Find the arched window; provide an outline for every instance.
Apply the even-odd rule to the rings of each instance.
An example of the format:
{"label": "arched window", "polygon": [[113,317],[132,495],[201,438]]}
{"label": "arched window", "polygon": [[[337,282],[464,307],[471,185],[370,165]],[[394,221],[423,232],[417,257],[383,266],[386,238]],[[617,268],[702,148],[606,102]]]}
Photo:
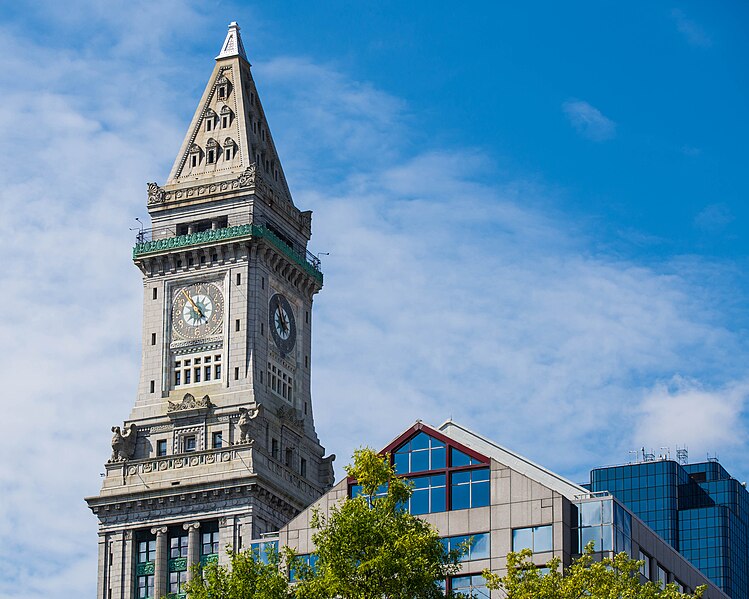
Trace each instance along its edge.
{"label": "arched window", "polygon": [[222,128],[227,128],[231,125],[233,118],[233,113],[229,107],[224,105],[220,112],[220,119]]}
{"label": "arched window", "polygon": [[202,149],[196,144],[192,144],[189,151],[188,159],[190,167],[192,168],[196,167],[200,164],[202,156]]}
{"label": "arched window", "polygon": [[222,100],[227,98],[231,90],[231,84],[225,76],[221,76],[217,81],[217,95],[218,99]]}
{"label": "arched window", "polygon": [[206,144],[206,164],[212,164],[216,162],[218,158],[219,146],[218,142],[214,138],[210,138]]}
{"label": "arched window", "polygon": [[232,160],[236,155],[236,145],[233,139],[227,137],[224,142],[223,146],[224,158],[225,161]]}
{"label": "arched window", "polygon": [[205,132],[210,132],[214,130],[216,124],[217,114],[210,108],[206,110],[204,119],[205,127]]}

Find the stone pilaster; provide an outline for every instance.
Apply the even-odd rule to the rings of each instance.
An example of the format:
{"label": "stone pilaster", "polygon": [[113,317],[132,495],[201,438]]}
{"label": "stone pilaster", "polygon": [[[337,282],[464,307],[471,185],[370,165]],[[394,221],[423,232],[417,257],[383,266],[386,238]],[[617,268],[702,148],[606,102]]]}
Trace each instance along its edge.
{"label": "stone pilaster", "polygon": [[156,535],[156,549],[154,579],[154,596],[160,598],[167,595],[168,585],[168,555],[167,534],[168,528],[165,526],[151,529],[151,533]]}

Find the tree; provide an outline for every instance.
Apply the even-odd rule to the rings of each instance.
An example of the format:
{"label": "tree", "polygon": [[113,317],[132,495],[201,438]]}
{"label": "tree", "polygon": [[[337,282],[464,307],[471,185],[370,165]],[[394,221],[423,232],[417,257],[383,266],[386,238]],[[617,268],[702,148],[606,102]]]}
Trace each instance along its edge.
{"label": "tree", "polygon": [[201,570],[199,566],[194,569],[192,579],[186,584],[186,591],[190,599],[287,599],[292,595],[287,575],[277,551],[269,550],[266,561],[260,558],[256,551],[248,550],[237,553],[230,551],[231,563],[229,568],[215,564],[208,564]]}
{"label": "tree", "polygon": [[298,576],[301,581],[294,595],[300,599],[327,599],[331,597],[346,599],[383,599],[444,598],[441,581],[459,570],[460,551],[447,552],[436,529],[423,520],[409,513],[404,507],[412,492],[410,483],[396,475],[388,460],[368,448],[355,451],[353,465],[346,468],[347,475],[357,480],[363,494],[352,498],[333,508],[327,518],[316,510],[310,522],[317,529],[312,538],[315,545],[316,568],[298,564]]}
{"label": "tree", "polygon": [[596,599],[700,599],[706,587],[699,587],[693,595],[680,593],[673,582],[664,588],[651,581],[641,584],[639,578],[639,569],[643,562],[631,559],[625,552],[613,557],[595,561],[593,544],[589,543],[582,554],[564,573],[559,570],[560,558],[553,558],[547,565],[548,573],[543,572],[532,563],[530,550],[525,549],[518,553],[510,553],[507,557],[507,574],[502,577],[487,570],[484,574],[489,589],[503,589],[508,599],[578,599],[582,597],[592,597]]}

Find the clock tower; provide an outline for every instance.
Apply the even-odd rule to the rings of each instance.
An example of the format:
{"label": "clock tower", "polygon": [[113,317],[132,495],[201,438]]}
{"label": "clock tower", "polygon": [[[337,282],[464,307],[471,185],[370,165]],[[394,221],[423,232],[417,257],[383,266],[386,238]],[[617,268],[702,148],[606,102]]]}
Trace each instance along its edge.
{"label": "clock tower", "polygon": [[326,457],[315,431],[310,390],[312,303],[323,282],[319,261],[306,250],[311,232],[311,213],[294,206],[254,82],[236,22],[232,23],[166,184],[149,183],[147,199],[152,228],[139,233],[132,257],[143,276],[142,368],[135,405],[123,425],[112,427],[112,449],[100,494],[86,500],[99,521],[98,599],[182,596],[193,564],[226,560],[225,548],[245,549],[276,530],[325,492],[333,483],[332,455]]}

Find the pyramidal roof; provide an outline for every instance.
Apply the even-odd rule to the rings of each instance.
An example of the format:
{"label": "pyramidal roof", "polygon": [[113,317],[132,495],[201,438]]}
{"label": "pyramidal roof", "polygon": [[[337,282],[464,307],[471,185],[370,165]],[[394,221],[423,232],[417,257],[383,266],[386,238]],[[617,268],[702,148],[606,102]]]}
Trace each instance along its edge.
{"label": "pyramidal roof", "polygon": [[285,177],[255,84],[237,23],[232,22],[216,59],[216,63],[201,98],[167,180],[166,187],[179,188],[197,183],[211,183],[236,178],[249,168],[256,171],[275,192],[291,200]]}

